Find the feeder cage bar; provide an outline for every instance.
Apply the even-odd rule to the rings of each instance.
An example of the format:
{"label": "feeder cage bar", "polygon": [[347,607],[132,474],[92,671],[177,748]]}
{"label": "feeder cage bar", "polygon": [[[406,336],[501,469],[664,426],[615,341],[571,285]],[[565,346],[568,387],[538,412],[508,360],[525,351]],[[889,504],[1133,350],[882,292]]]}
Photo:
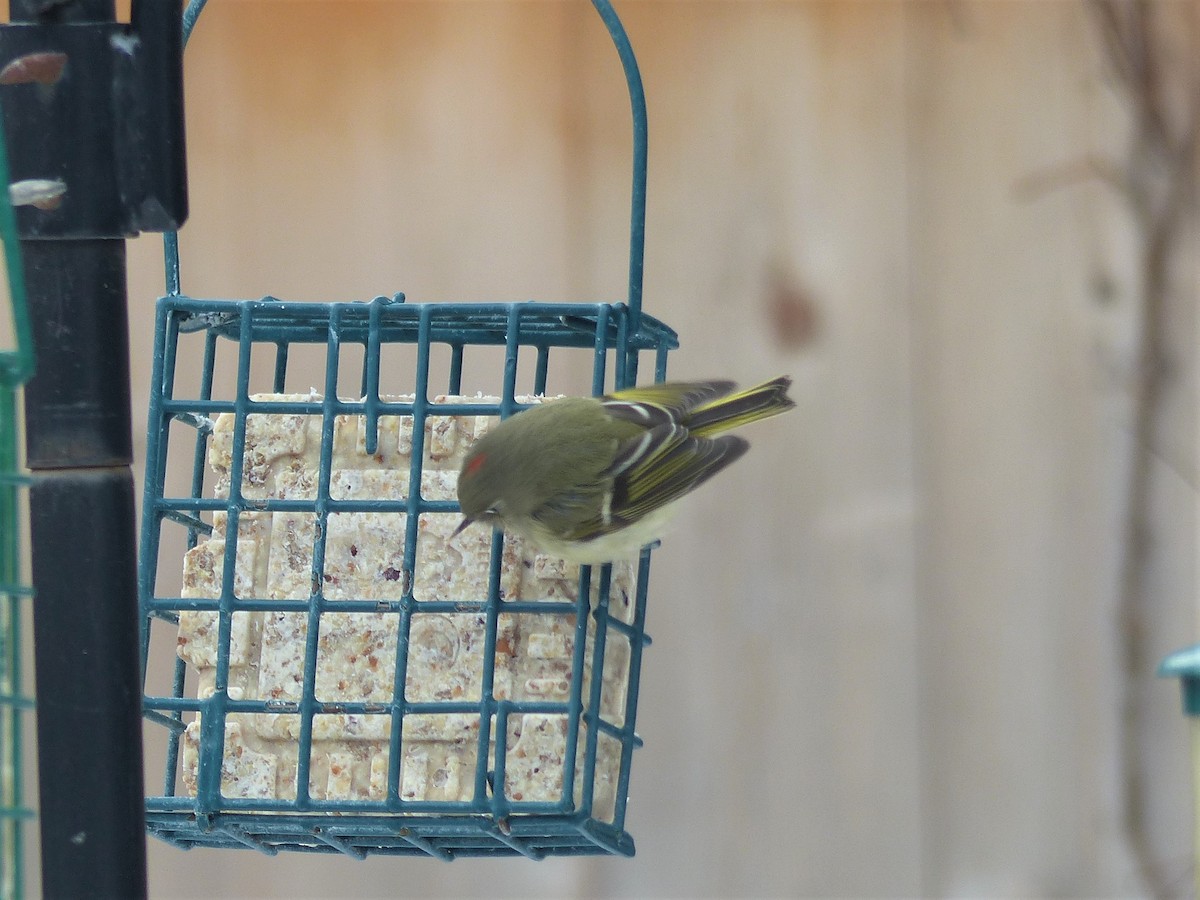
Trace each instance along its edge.
{"label": "feeder cage bar", "polygon": [[[17,393],[34,370],[34,357],[14,211],[7,194],[0,199],[0,228],[9,298],[9,323],[13,340],[9,349],[0,350],[0,899],[18,900],[24,896],[24,825],[34,815],[25,802],[23,755],[25,715],[33,709],[33,699],[25,693],[23,665],[24,607],[33,593],[23,579],[21,546],[22,520],[21,495],[29,480],[21,474],[18,448]],[[0,186],[10,182],[5,136],[0,132]]]}

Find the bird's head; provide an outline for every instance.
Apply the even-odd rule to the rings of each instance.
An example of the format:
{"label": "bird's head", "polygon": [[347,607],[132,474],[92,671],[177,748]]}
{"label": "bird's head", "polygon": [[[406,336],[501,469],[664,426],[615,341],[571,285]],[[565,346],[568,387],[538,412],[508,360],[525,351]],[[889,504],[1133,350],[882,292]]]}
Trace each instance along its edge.
{"label": "bird's head", "polygon": [[480,523],[495,525],[501,522],[504,504],[501,494],[502,486],[495,473],[495,466],[486,448],[477,445],[468,454],[459,475],[457,491],[463,518],[451,537],[457,535],[470,525]]}

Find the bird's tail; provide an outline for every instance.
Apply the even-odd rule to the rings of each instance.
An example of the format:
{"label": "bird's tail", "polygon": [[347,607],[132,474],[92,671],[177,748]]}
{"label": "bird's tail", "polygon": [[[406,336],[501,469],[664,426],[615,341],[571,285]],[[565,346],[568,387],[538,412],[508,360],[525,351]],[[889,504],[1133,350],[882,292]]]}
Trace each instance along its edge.
{"label": "bird's tail", "polygon": [[785,412],[795,405],[786,392],[792,380],[784,375],[772,380],[750,388],[721,396],[708,401],[691,410],[684,422],[691,434],[698,437],[707,437]]}

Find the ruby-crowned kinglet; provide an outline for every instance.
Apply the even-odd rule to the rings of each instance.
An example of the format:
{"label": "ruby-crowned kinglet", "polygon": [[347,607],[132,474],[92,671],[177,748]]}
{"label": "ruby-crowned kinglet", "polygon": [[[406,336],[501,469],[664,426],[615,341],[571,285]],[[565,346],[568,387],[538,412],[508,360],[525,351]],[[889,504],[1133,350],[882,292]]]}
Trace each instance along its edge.
{"label": "ruby-crowned kinglet", "polygon": [[644,545],[660,538],[674,502],[741,456],[750,446],[742,437],[720,433],[783,412],[795,406],[786,394],[791,378],[781,377],[740,392],[731,381],[664,383],[629,389],[596,398],[564,398],[540,404],[505,420],[483,435],[469,450],[458,479],[458,496],[464,517],[455,534],[475,522],[494,524],[531,540],[546,553],[579,563],[598,563],[631,556]]}

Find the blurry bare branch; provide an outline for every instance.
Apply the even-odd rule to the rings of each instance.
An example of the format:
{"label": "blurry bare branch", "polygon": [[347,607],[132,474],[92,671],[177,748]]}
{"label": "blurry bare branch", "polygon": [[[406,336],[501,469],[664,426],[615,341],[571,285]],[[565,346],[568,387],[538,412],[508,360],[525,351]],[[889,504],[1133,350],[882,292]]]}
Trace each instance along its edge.
{"label": "blurry bare branch", "polygon": [[[1055,190],[1090,181],[1106,184],[1123,200],[1136,223],[1139,245],[1137,295],[1137,345],[1131,385],[1133,446],[1127,481],[1117,604],[1122,699],[1119,748],[1122,777],[1121,823],[1145,892],[1159,899],[1178,895],[1178,886],[1152,842],[1144,780],[1146,764],[1138,737],[1144,732],[1144,714],[1137,687],[1155,665],[1150,637],[1150,557],[1155,530],[1150,494],[1155,438],[1161,429],[1166,388],[1176,369],[1169,364],[1167,306],[1172,292],[1171,270],[1188,228],[1187,216],[1196,214],[1200,179],[1200,66],[1195,59],[1200,37],[1200,5],[1143,0],[1083,0],[1099,32],[1105,66],[1129,114],[1130,134],[1126,149],[1118,160],[1090,154],[1020,179],[1013,189],[1017,197],[1033,201]],[[1182,50],[1169,44],[1182,33]],[[1192,294],[1182,300],[1195,305],[1200,299]],[[1171,466],[1182,477],[1183,466]]]}
{"label": "blurry bare branch", "polygon": [[[1149,634],[1149,563],[1155,524],[1150,497],[1154,435],[1158,433],[1170,366],[1166,364],[1167,326],[1165,311],[1171,290],[1170,267],[1186,230],[1184,215],[1195,212],[1200,158],[1200,69],[1194,64],[1195,38],[1200,32],[1194,5],[1153,3],[1146,0],[1088,0],[1088,9],[1097,24],[1116,89],[1128,107],[1132,132],[1125,156],[1119,163],[1085,164],[1124,197],[1138,226],[1140,265],[1138,291],[1139,333],[1133,386],[1134,443],[1126,491],[1126,509],[1118,598],[1118,635],[1123,696],[1121,714],[1122,825],[1146,892],[1158,899],[1174,895],[1177,888],[1152,842],[1144,783],[1146,766],[1139,740],[1145,721],[1136,686],[1155,665]],[[1168,30],[1179,25],[1172,17],[1185,17],[1182,24],[1191,31],[1191,52],[1173,56],[1165,45]]]}
{"label": "blurry bare branch", "polygon": [[1018,199],[1029,201],[1037,200],[1055,191],[1082,183],[1100,181],[1122,194],[1126,192],[1127,185],[1123,173],[1112,161],[1097,155],[1090,154],[1070,162],[1040,170],[1019,179],[1014,186],[1014,193]]}

